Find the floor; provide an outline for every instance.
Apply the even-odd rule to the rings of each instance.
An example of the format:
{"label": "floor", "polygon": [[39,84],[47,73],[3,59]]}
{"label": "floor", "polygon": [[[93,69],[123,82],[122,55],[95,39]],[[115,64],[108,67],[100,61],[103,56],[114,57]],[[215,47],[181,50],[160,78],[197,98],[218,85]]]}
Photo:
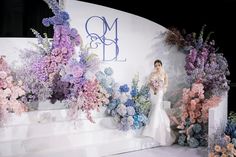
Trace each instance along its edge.
{"label": "floor", "polygon": [[177,145],[173,145],[175,146],[167,147],[159,147],[148,149],[138,151],[128,152],[130,153],[125,153],[109,156],[110,157],[207,157],[207,148],[197,148],[181,147]]}

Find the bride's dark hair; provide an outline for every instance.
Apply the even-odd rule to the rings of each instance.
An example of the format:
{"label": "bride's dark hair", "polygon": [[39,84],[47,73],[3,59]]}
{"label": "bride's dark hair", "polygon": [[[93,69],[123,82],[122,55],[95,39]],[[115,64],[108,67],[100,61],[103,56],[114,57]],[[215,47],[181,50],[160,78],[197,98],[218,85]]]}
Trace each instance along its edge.
{"label": "bride's dark hair", "polygon": [[154,67],[156,63],[160,63],[162,67],[162,61],[158,59],[154,61]]}

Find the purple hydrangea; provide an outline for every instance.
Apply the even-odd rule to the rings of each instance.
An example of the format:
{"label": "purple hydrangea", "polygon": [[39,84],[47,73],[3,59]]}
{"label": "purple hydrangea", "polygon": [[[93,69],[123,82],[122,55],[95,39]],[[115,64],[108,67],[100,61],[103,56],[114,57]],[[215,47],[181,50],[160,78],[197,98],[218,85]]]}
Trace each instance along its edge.
{"label": "purple hydrangea", "polygon": [[128,105],[127,110],[128,115],[133,116],[135,113],[135,111],[134,107],[130,106],[129,107]]}

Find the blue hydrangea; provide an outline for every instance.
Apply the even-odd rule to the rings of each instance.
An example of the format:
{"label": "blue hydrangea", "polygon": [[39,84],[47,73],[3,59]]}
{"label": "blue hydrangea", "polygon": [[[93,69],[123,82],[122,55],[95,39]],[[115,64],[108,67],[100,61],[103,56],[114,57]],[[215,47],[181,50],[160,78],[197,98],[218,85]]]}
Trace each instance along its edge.
{"label": "blue hydrangea", "polygon": [[147,116],[143,115],[145,114],[140,114],[139,116],[139,120],[145,124],[147,124],[148,120]]}
{"label": "blue hydrangea", "polygon": [[105,89],[109,88],[109,85],[106,79],[102,79],[100,82],[101,86],[105,88]]}
{"label": "blue hydrangea", "polygon": [[111,109],[115,109],[117,106],[118,105],[114,102],[110,102],[112,103],[109,103],[108,108]]}
{"label": "blue hydrangea", "polygon": [[112,99],[111,102],[117,104],[117,106],[120,102],[120,100],[118,99]]}
{"label": "blue hydrangea", "polygon": [[139,122],[138,121],[134,121],[133,127],[136,129],[139,129],[141,126]]}
{"label": "blue hydrangea", "polygon": [[135,106],[135,104],[134,100],[130,99],[128,99],[125,103],[126,106]]}
{"label": "blue hydrangea", "polygon": [[178,139],[178,144],[182,146],[184,146],[185,145],[186,137],[184,134],[181,134]]}
{"label": "blue hydrangea", "polygon": [[134,97],[138,95],[138,89],[136,88],[132,88],[132,89],[130,93],[132,97]]}
{"label": "blue hydrangea", "polygon": [[236,148],[236,138],[234,138],[233,137],[232,142]]}
{"label": "blue hydrangea", "polygon": [[104,72],[107,76],[111,76],[113,73],[113,71],[111,67],[107,67],[109,68],[105,68]]}
{"label": "blue hydrangea", "polygon": [[199,133],[202,129],[201,125],[197,123],[198,124],[194,124],[193,129],[193,130],[195,133]]}
{"label": "blue hydrangea", "polygon": [[107,93],[111,95],[113,93],[113,89],[111,88],[106,88]]}
{"label": "blue hydrangea", "polygon": [[112,86],[114,83],[115,82],[113,78],[111,77],[107,77],[106,80],[108,86]]}
{"label": "blue hydrangea", "polygon": [[121,85],[119,89],[120,91],[121,92],[128,92],[129,90],[129,88],[127,84],[126,84],[122,86]]}
{"label": "blue hydrangea", "polygon": [[100,81],[103,79],[105,79],[105,74],[102,72],[100,71],[95,74],[97,79]]}
{"label": "blue hydrangea", "polygon": [[225,130],[225,134],[228,135],[233,138],[236,138],[236,124],[232,122],[228,122],[226,127]]}
{"label": "blue hydrangea", "polygon": [[205,147],[208,145],[208,141],[204,138],[201,138],[199,141],[200,144],[198,145]]}
{"label": "blue hydrangea", "polygon": [[134,121],[138,121],[138,115],[134,115],[134,117],[133,115]]}
{"label": "blue hydrangea", "polygon": [[199,145],[199,141],[196,139],[192,137],[188,140],[189,147],[190,146],[192,148],[197,148]]}

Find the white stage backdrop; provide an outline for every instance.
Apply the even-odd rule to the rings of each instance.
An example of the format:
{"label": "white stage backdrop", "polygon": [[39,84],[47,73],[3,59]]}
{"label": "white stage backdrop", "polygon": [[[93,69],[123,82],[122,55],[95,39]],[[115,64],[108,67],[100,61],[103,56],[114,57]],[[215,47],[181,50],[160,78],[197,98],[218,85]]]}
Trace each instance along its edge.
{"label": "white stage backdrop", "polygon": [[167,29],[160,25],[144,18],[131,14],[110,8],[93,4],[72,0],[64,0],[64,9],[70,14],[71,22],[71,26],[77,28],[82,38],[85,45],[92,48],[91,51],[97,53],[103,61],[104,66],[111,66],[114,70],[114,78],[120,83],[130,83],[135,74],[139,73],[142,84],[153,68],[153,63],[155,59],[160,59],[163,61],[163,65],[169,76],[169,91],[175,91],[185,80],[185,72],[184,70],[185,58],[183,54],[179,52],[174,48],[169,47],[164,44],[164,38],[163,34]]}
{"label": "white stage backdrop", "polygon": [[[90,47],[90,51],[98,54],[103,63],[103,67],[113,67],[115,80],[121,84],[130,84],[135,74],[139,73],[140,79],[140,85],[144,83],[145,79],[152,70],[154,60],[161,59],[166,70],[169,76],[169,83],[168,92],[165,99],[170,99],[170,94],[177,90],[178,86],[182,84],[185,80],[184,63],[185,65],[184,54],[180,53],[174,47],[170,48],[164,44],[164,38],[163,34],[167,29],[158,24],[144,18],[110,8],[88,3],[72,0],[64,0],[64,8],[70,15],[70,19],[71,26],[77,29],[83,40],[83,46]],[[37,39],[27,38],[0,38],[0,55],[5,55],[10,63],[11,62],[18,59],[21,50],[26,48],[28,49],[33,47],[29,42],[37,43]]]}

